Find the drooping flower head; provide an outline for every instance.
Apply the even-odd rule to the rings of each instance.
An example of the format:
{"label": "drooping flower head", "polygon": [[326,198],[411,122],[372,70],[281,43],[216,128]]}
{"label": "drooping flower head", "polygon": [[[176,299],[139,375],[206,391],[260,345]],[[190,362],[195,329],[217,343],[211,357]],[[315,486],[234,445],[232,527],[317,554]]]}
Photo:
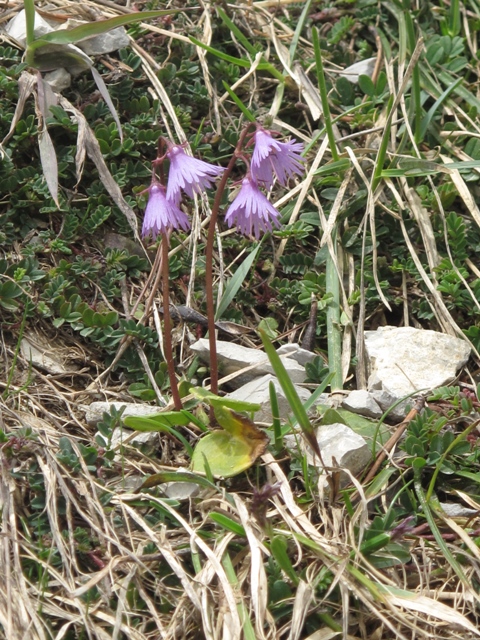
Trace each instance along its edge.
{"label": "drooping flower head", "polygon": [[180,145],[173,145],[167,142],[169,148],[165,156],[170,160],[167,193],[167,199],[178,204],[180,202],[182,189],[190,198],[195,193],[199,194],[206,189],[211,187],[216,177],[220,175],[225,169],[187,155]]}
{"label": "drooping flower head", "polygon": [[242,185],[235,199],[229,208],[225,216],[225,220],[230,228],[235,224],[238,230],[245,235],[254,235],[258,239],[261,232],[272,231],[272,221],[276,228],[280,226],[278,219],[279,213],[275,208],[268,200],[266,196],[260,191],[256,182],[250,174],[248,174],[242,181]]}
{"label": "drooping flower head", "polygon": [[275,176],[281,185],[286,186],[289,179],[295,174],[300,175],[304,173],[303,159],[300,154],[303,150],[303,144],[292,140],[285,142],[280,142],[274,139],[270,133],[262,128],[258,128],[254,136],[255,145],[251,161],[251,173],[253,178],[270,190]]}
{"label": "drooping flower head", "polygon": [[142,230],[142,237],[150,235],[155,238],[160,234],[166,233],[168,230],[180,228],[187,230],[191,227],[187,216],[179,207],[177,203],[168,199],[165,187],[154,179],[148,190],[149,194],[149,198],[145,212]]}

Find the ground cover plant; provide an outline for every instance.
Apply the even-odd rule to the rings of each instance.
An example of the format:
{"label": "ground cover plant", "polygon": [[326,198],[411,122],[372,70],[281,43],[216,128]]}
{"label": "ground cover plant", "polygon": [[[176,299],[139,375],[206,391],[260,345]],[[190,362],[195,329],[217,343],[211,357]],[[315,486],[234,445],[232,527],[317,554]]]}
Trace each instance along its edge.
{"label": "ground cover plant", "polygon": [[[57,25],[69,17],[95,24],[99,19],[127,23],[130,46],[92,58],[68,88],[51,95],[31,32],[29,54],[4,32],[0,46],[0,198],[1,418],[0,636],[10,639],[157,638],[473,638],[478,636],[479,569],[478,368],[480,361],[480,249],[478,88],[480,8],[476,2],[352,1],[219,3],[77,2],[34,3],[39,13]],[[363,332],[384,324],[422,327],[461,336],[472,345],[472,360],[457,382],[414,402],[405,424],[387,426],[389,417],[374,426],[371,467],[343,487],[335,467],[322,475],[287,437],[294,432],[315,447],[314,426],[361,419],[325,406],[314,416],[299,402],[273,346],[295,339],[319,355],[307,370],[312,391],[363,388],[366,384]],[[213,358],[208,366],[192,355],[188,345],[208,333],[213,351],[217,328],[224,339],[265,348],[292,408],[290,419],[260,426],[254,422],[257,406],[223,398],[226,386]],[[96,399],[117,402],[95,427],[85,419],[85,409]],[[153,418],[123,417],[122,405],[136,400],[159,408]],[[2,27],[23,8],[24,2],[10,2],[0,15]],[[127,428],[159,434],[144,444],[134,443]],[[44,41],[77,43],[79,31]],[[33,346],[44,354],[43,364],[34,363]],[[189,163],[189,179],[174,163]]]}

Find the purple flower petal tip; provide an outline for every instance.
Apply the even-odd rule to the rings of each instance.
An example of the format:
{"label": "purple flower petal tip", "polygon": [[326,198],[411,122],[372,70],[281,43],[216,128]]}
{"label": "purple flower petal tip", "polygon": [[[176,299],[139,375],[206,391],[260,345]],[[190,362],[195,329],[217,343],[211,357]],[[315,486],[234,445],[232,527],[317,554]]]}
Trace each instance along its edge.
{"label": "purple flower petal tip", "polygon": [[272,187],[275,176],[281,185],[286,186],[289,180],[294,174],[301,175],[304,173],[303,159],[300,154],[303,150],[303,144],[292,140],[285,142],[276,141],[269,132],[259,128],[254,135],[255,145],[251,161],[251,173],[253,178],[259,183],[263,184],[268,189]]}
{"label": "purple flower petal tip", "polygon": [[166,155],[170,161],[170,166],[167,191],[167,197],[169,200],[179,202],[183,190],[189,197],[193,197],[194,193],[198,194],[211,187],[216,177],[222,174],[225,169],[192,157],[186,154],[180,145],[172,145]]}
{"label": "purple flower petal tip", "polygon": [[266,197],[259,189],[257,183],[250,177],[248,176],[242,180],[242,185],[235,199],[229,208],[225,216],[225,220],[229,227],[236,225],[238,230],[244,235],[253,235],[258,239],[261,232],[272,231],[272,222],[277,228],[281,225],[278,220],[279,213]]}
{"label": "purple flower petal tip", "polygon": [[151,235],[154,239],[160,234],[166,233],[168,230],[181,228],[187,231],[190,227],[188,217],[179,207],[177,203],[168,199],[165,187],[159,183],[155,182],[149,187],[149,198],[145,212],[142,230],[142,236],[145,237]]}

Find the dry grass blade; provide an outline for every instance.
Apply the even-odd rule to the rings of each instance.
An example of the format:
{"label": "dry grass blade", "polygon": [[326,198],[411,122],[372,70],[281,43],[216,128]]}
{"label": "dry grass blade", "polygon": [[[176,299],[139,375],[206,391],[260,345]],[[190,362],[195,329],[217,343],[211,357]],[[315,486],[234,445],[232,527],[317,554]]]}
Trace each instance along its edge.
{"label": "dry grass blade", "polygon": [[293,608],[292,616],[291,629],[287,640],[299,640],[309,608],[311,602],[313,598],[313,591],[312,587],[302,580],[301,580],[298,585]]}
{"label": "dry grass blade", "polygon": [[16,125],[20,121],[25,108],[25,103],[32,93],[36,84],[36,77],[28,72],[23,71],[18,81],[19,95],[15,110],[14,116],[13,116],[9,131],[2,141],[2,146],[4,146],[15,132]]}
{"label": "dry grass blade", "polygon": [[246,532],[251,556],[250,578],[251,598],[253,609],[255,613],[255,626],[257,638],[264,639],[265,635],[264,631],[266,624],[266,617],[268,594],[267,580],[263,558],[264,551],[261,546],[253,529],[247,509],[241,498],[237,494],[233,494],[239,517]]}
{"label": "dry grass blade", "polygon": [[[233,638],[240,638],[241,628],[240,619],[238,614],[235,595],[222,566],[216,555],[210,548],[196,533],[189,523],[176,511],[167,503],[152,496],[146,496],[140,493],[133,496],[124,495],[121,499],[126,509],[127,505],[124,503],[129,499],[133,499],[144,498],[158,502],[176,518],[184,529],[190,538],[206,556],[208,560],[212,565],[222,586],[223,593],[229,609],[231,617]],[[157,536],[146,523],[133,510],[129,508],[129,513],[157,544],[161,544],[159,548],[163,554],[163,548],[162,543]],[[171,557],[172,563],[176,564],[178,569],[183,580],[187,580],[186,575],[183,569],[178,563],[172,555]],[[188,581],[184,583],[189,585],[189,593],[198,601],[197,597],[192,590]],[[203,608],[200,606],[200,611],[204,614]]]}

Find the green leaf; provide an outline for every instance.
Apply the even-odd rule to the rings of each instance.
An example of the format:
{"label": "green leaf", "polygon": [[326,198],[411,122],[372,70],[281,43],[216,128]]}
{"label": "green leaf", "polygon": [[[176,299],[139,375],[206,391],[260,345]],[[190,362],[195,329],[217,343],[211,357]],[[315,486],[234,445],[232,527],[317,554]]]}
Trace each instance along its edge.
{"label": "green leaf", "polygon": [[242,525],[225,515],[217,512],[210,512],[209,515],[210,519],[225,529],[234,533],[242,537],[246,537],[246,533],[244,528]]}
{"label": "green leaf", "polygon": [[216,320],[220,319],[236,295],[254,262],[261,246],[261,241],[253,249],[238,268],[232,278],[228,282],[221,300],[217,308],[215,315]]}
{"label": "green leaf", "polygon": [[73,44],[94,36],[100,35],[117,27],[140,22],[145,22],[151,19],[173,14],[186,9],[179,9],[176,10],[141,11],[143,12],[117,16],[105,20],[101,20],[81,25],[72,29],[63,29],[51,32],[34,41],[34,44],[44,42],[59,44]]}
{"label": "green leaf", "polygon": [[371,78],[367,75],[360,75],[358,79],[358,84],[360,88],[364,93],[370,97],[374,97],[376,95],[376,91],[375,86]]}
{"label": "green leaf", "polygon": [[261,409],[261,405],[256,403],[251,403],[244,401],[218,396],[205,389],[198,387],[190,388],[190,393],[195,397],[203,401],[216,408],[220,408],[225,407],[240,412],[255,412]]}
{"label": "green leaf", "polygon": [[419,143],[423,140],[426,134],[431,121],[433,117],[438,109],[447,98],[463,81],[463,77],[460,77],[450,86],[446,88],[444,92],[441,95],[435,102],[421,121]]}
{"label": "green leaf", "polygon": [[230,477],[236,475],[249,468],[259,456],[263,454],[269,441],[269,437],[249,419],[224,407],[215,407],[215,417],[223,429],[209,434],[203,437],[196,446],[192,456],[192,470],[199,472],[205,472],[206,461],[213,476]]}
{"label": "green leaf", "polygon": [[182,434],[172,427],[175,426],[184,426],[189,424],[189,418],[181,412],[167,412],[151,417],[146,418],[133,416],[128,416],[123,419],[125,426],[134,430],[142,432],[165,432],[171,434],[181,442],[184,446],[188,455],[192,457],[193,453],[193,449],[190,444]]}
{"label": "green leaf", "polygon": [[299,583],[299,579],[294,569],[287,551],[287,541],[284,536],[278,535],[271,540],[270,547],[271,552],[277,563],[284,573],[288,576],[296,587]]}
{"label": "green leaf", "polygon": [[135,492],[139,492],[144,489],[152,488],[161,484],[172,482],[180,482],[193,483],[205,488],[217,490],[217,487],[202,476],[197,475],[187,471],[182,472],[163,472],[152,475],[145,479],[141,486]]}
{"label": "green leaf", "polygon": [[230,19],[220,6],[217,7],[217,12],[220,18],[235,37],[244,47],[248,51],[252,57],[256,56],[257,52],[254,46],[250,42],[249,40],[243,33]]}
{"label": "green leaf", "polygon": [[185,426],[189,424],[190,420],[182,411],[166,411],[155,415],[146,417],[128,416],[123,419],[125,426],[135,430],[143,432],[158,431],[162,431],[165,426],[168,427]]}
{"label": "green leaf", "polygon": [[255,122],[256,118],[251,112],[244,104],[227,83],[223,79],[222,83],[226,91],[242,112],[247,120],[250,122]]}

